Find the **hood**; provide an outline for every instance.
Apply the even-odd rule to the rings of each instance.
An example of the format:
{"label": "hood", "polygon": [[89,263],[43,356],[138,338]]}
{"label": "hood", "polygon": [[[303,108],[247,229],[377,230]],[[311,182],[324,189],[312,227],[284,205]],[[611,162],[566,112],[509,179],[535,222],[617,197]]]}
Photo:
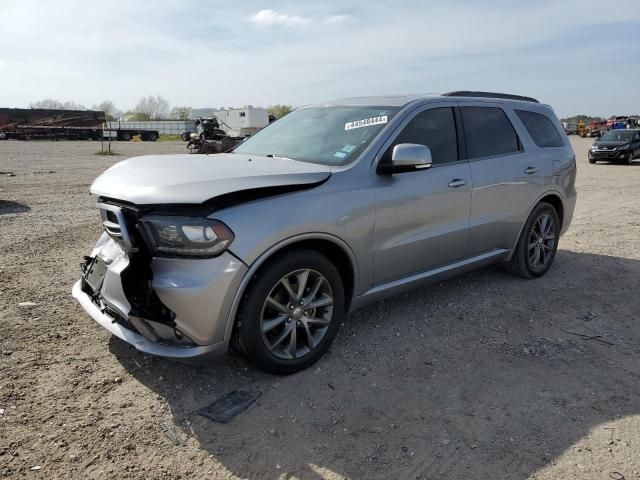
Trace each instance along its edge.
{"label": "hood", "polygon": [[611,149],[622,146],[628,145],[631,142],[623,140],[621,141],[596,141],[593,145],[599,148],[604,149]]}
{"label": "hood", "polygon": [[331,175],[331,167],[287,159],[226,153],[213,155],[158,155],[135,157],[119,162],[107,170],[94,181],[90,188],[92,194],[133,203],[137,205],[168,204],[198,204],[225,194],[246,190],[273,187],[311,185],[323,182]]}

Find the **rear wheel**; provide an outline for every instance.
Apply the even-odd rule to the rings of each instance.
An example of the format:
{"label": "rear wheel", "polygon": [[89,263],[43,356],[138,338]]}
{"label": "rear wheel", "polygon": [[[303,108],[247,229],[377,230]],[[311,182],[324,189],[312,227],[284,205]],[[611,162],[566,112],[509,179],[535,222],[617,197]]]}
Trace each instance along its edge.
{"label": "rear wheel", "polygon": [[157,141],[159,136],[157,132],[153,131],[154,132],[149,132],[147,135],[147,140],[152,142]]}
{"label": "rear wheel", "polygon": [[122,133],[120,138],[121,138],[122,141],[130,141],[131,139],[131,134],[127,132],[123,132],[125,133]]}
{"label": "rear wheel", "polygon": [[554,260],[558,245],[560,230],[560,222],[556,211],[553,206],[545,202],[541,202],[534,209],[527,221],[522,231],[515,251],[510,261],[506,264],[506,268],[509,273],[526,278],[535,278],[544,275]]}
{"label": "rear wheel", "polygon": [[279,256],[262,268],[252,281],[239,309],[237,320],[236,343],[242,353],[260,369],[277,373],[291,373],[304,369],[318,360],[330,346],[344,317],[344,290],[341,278],[335,266],[324,256],[313,250],[301,249]]}

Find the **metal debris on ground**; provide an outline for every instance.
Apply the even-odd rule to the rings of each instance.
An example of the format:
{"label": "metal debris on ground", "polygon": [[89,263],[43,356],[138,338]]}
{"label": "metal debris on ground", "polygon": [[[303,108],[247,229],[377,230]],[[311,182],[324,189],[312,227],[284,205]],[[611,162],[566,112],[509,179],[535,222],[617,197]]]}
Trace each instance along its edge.
{"label": "metal debris on ground", "polygon": [[574,335],[579,337],[583,340],[592,340],[609,345],[614,346],[615,344],[606,340],[602,339],[602,335],[590,335],[582,333],[574,332],[566,330],[561,328],[560,330],[565,333]]}
{"label": "metal debris on ground", "polygon": [[163,430],[165,434],[176,446],[180,445],[184,445],[185,443],[182,437],[179,433],[176,428],[172,423],[164,422],[160,425]]}
{"label": "metal debris on ground", "polygon": [[591,311],[590,311],[586,313],[588,314],[582,315],[581,317],[577,317],[585,321],[590,321],[598,317],[598,314],[595,313]]}
{"label": "metal debris on ground", "polygon": [[227,423],[245,410],[261,396],[262,392],[256,389],[243,389],[242,388],[233,391],[219,398],[210,405],[202,409],[199,414],[220,423]]}

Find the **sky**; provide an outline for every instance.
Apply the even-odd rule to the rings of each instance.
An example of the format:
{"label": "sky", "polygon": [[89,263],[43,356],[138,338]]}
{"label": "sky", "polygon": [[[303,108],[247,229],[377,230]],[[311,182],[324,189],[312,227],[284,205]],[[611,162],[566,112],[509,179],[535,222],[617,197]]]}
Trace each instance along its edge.
{"label": "sky", "polygon": [[606,116],[640,113],[640,3],[636,0],[546,0],[526,1],[500,0],[348,0],[302,1],[104,0],[100,2],[81,0],[0,0],[0,107],[25,107],[46,97],[90,106],[110,98],[121,111],[131,109],[143,95],[160,94],[174,106],[208,107],[261,106],[282,103],[298,106],[342,97],[412,93],[437,93],[461,89],[505,92],[532,96],[551,105],[559,116],[584,113]]}

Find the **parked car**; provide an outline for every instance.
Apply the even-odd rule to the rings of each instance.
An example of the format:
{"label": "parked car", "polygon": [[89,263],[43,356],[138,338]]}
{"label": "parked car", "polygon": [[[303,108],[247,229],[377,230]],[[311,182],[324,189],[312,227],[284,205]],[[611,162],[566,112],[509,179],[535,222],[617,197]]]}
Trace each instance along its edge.
{"label": "parked car", "polygon": [[122,161],[96,178],[90,192],[98,198],[104,232],[83,265],[82,279],[73,286],[73,295],[97,323],[143,352],[174,358],[187,358],[227,351],[231,344],[261,369],[283,373],[295,372],[314,363],[328,349],[347,313],[377,300],[486,265],[503,263],[509,272],[529,279],[544,275],[553,262],[560,236],[571,223],[575,202],[575,156],[562,127],[551,108],[527,97],[479,92],[454,92],[442,95],[353,98],[300,108],[255,134],[230,153],[214,155],[171,155],[138,157]]}
{"label": "parked car", "polygon": [[623,129],[616,129],[604,133],[590,148],[588,154],[589,163],[594,164],[599,160],[604,160],[631,164],[636,157],[640,156],[640,130]]}

